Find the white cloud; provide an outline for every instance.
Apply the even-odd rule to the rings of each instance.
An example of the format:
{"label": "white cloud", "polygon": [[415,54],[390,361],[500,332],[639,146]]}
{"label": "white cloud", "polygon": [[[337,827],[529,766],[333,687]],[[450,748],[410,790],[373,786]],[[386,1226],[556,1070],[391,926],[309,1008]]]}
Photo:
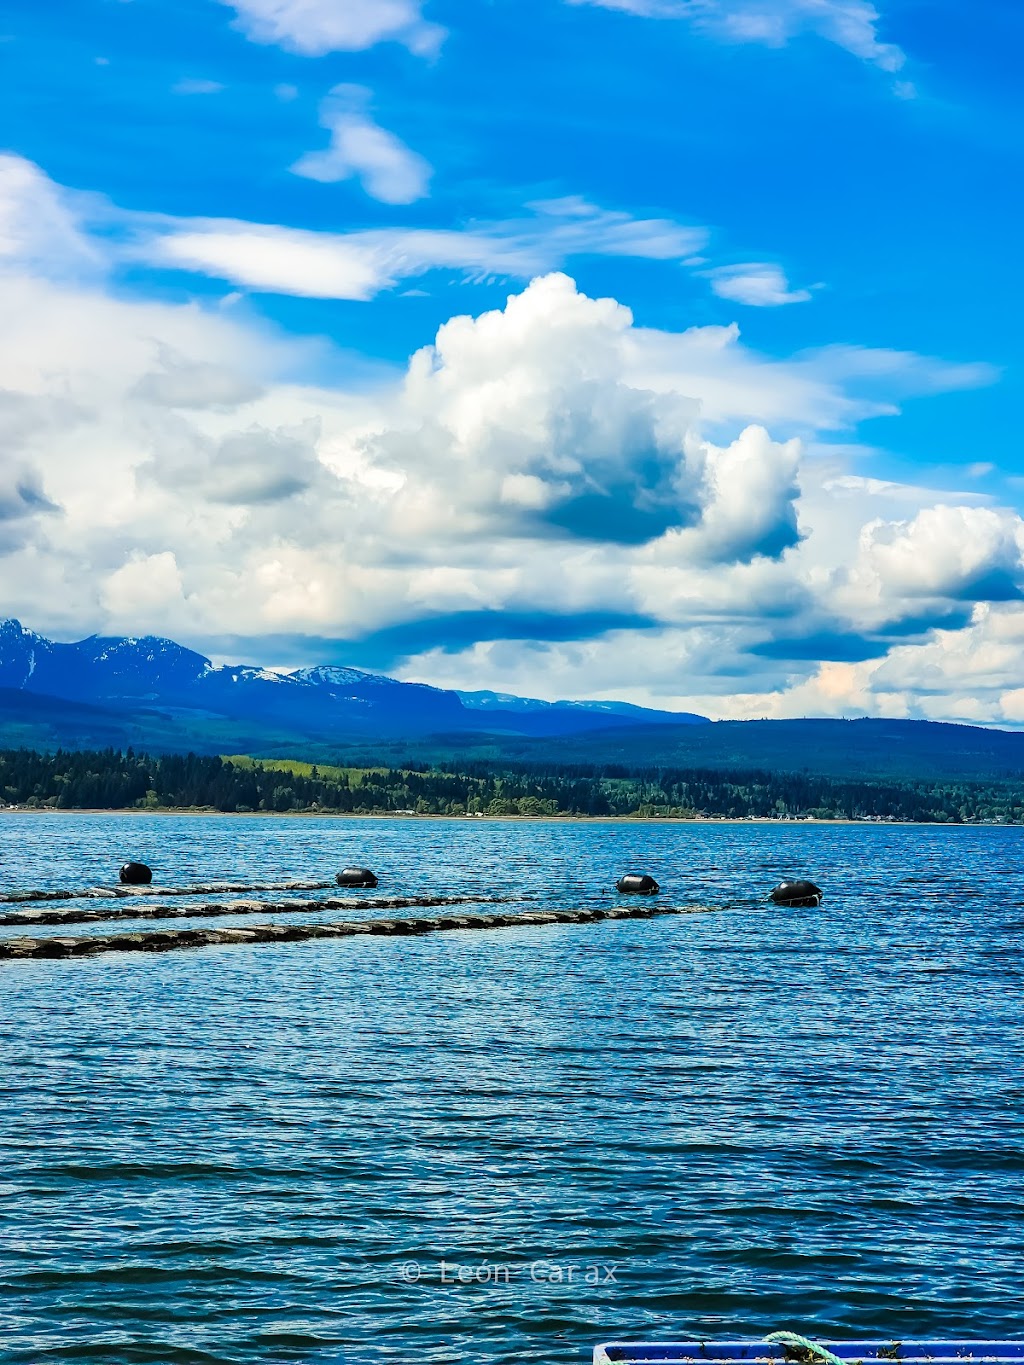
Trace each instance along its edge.
{"label": "white cloud", "polygon": [[290,168],[297,175],[325,183],[332,183],[356,176],[370,196],[386,203],[408,204],[426,195],[431,172],[429,164],[394,135],[376,124],[367,112],[370,91],[355,85],[337,85],[321,104],[320,122],[331,134],[330,146],[326,150],[306,153]]}
{"label": "white cloud", "polygon": [[921,394],[945,392],[971,388],[992,383],[1000,376],[996,367],[985,363],[949,364],[921,354],[882,348],[871,348],[843,345],[834,345],[823,348],[816,353],[820,369],[853,384],[863,381],[895,395],[911,393]]}
{"label": "white cloud", "polygon": [[751,262],[715,268],[708,272],[713,292],[720,297],[756,307],[771,307],[809,301],[812,296],[807,289],[792,290],[782,269],[774,263]]}
{"label": "white cloud", "polygon": [[802,452],[800,441],[774,442],[762,426],[749,426],[725,449],[706,441],[690,448],[697,452],[703,471],[703,513],[697,526],[668,532],[669,554],[693,563],[745,562],[759,555],[774,558],[798,542],[796,503],[798,492],[797,476]]}
{"label": "white cloud", "polygon": [[33,163],[16,155],[0,153],[0,267],[6,262],[18,266],[41,266],[49,274],[68,274],[94,270],[101,263],[101,254],[82,231],[70,195],[52,181]]}
{"label": "white cloud", "polygon": [[948,604],[1018,598],[1024,583],[1024,521],[1009,509],[942,504],[922,509],[911,519],[890,521],[875,517],[860,530],[857,556],[851,568],[837,575],[837,605],[860,623],[892,620],[921,609],[921,600]]}
{"label": "white cloud", "polygon": [[148,555],[135,554],[121,567],[107,577],[100,588],[100,599],[112,620],[127,622],[143,617],[152,618],[184,605],[182,576],[174,554],[170,550]]}
{"label": "white cloud", "polygon": [[60,509],[50,501],[43,487],[38,469],[26,461],[16,464],[7,464],[0,471],[0,556],[31,542],[38,532],[38,522],[41,517],[59,515]]}
{"label": "white cloud", "polygon": [[220,0],[236,11],[236,24],[252,41],[280,46],[305,56],[319,56],[338,51],[361,51],[383,41],[398,41],[419,55],[431,55],[438,49],[445,31],[422,17],[422,0]]}
{"label": "white cloud", "polygon": [[1021,555],[1024,548],[1024,521],[1004,508],[940,506],[923,509],[911,522],[872,522],[861,535],[865,558],[878,579],[884,582],[890,592],[971,600],[977,600],[987,590],[1017,588],[1022,569]]}
{"label": "white cloud", "polygon": [[688,451],[686,441],[697,408],[676,395],[656,395],[633,386],[625,379],[623,351],[633,321],[628,311],[611,299],[595,300],[580,294],[570,278],[556,273],[536,280],[501,310],[450,320],[439,330],[435,344],[414,355],[391,423],[366,444],[373,464],[401,473],[404,483],[391,500],[388,513],[403,535],[441,534],[460,539],[485,533],[637,545],[699,518],[707,452],[699,443]]}
{"label": "white cloud", "polygon": [[135,251],[143,259],[221,278],[244,288],[319,298],[368,299],[404,279],[415,278],[435,268],[455,270],[477,279],[500,277],[525,278],[560,266],[572,256],[590,254],[661,260],[684,259],[705,237],[704,231],[663,220],[639,220],[584,204],[567,215],[560,202],[554,206],[537,205],[533,218],[472,226],[462,230],[428,229],[377,229],[333,234],[229,220],[164,220],[141,231]]}
{"label": "white cloud", "polygon": [[226,280],[248,289],[307,297],[367,300],[393,282],[385,246],[378,234],[354,233],[344,237],[300,230],[227,221],[201,220],[192,225],[154,234],[141,245],[139,255],[153,263],[193,271]]}
{"label": "white cloud", "polygon": [[141,378],[132,391],[132,395],[158,407],[194,409],[233,410],[260,397],[262,386],[231,368],[206,361],[196,362],[180,355],[167,345],[157,342],[158,364]]}
{"label": "white cloud", "polygon": [[[805,30],[843,48],[860,59],[890,73],[901,69],[906,57],[899,47],[881,40],[877,31],[881,16],[869,0],[567,0],[572,4],[588,4],[645,17],[686,19],[705,32],[728,41],[780,47]],[[909,82],[898,82],[898,94],[905,99],[915,93]]]}
{"label": "white cloud", "polygon": [[794,688],[774,690],[766,696],[751,695],[733,698],[731,708],[738,719],[758,715],[778,716],[862,714],[1015,726],[1024,725],[1024,688],[1020,688],[1020,661],[1024,644],[1024,611],[1019,604],[980,604],[974,610],[970,625],[958,630],[936,629],[924,643],[892,645],[883,658],[852,664],[822,664]]}
{"label": "white cloud", "polygon": [[548,239],[564,256],[588,253],[666,261],[691,261],[693,252],[702,248],[708,240],[708,230],[663,219],[637,219],[626,213],[603,210],[579,196],[569,196],[558,199],[538,201],[529,206],[548,227]]}
{"label": "white cloud", "polygon": [[206,504],[223,504],[251,508],[282,503],[308,491],[321,480],[322,469],[316,453],[321,426],[312,416],[296,426],[269,429],[255,422],[215,440],[180,420],[173,422],[165,417],[159,426],[150,426],[149,437],[150,459],[137,467],[140,479],[151,480],[178,493],[189,491]]}
{"label": "white cloud", "polygon": [[738,421],[754,421],[787,435],[846,429],[864,418],[897,415],[902,398],[986,385],[996,381],[999,371],[985,364],[952,365],[937,358],[902,352],[866,350],[855,346],[831,346],[779,362],[744,347],[737,325],[695,327],[681,333],[636,330],[633,380],[657,391],[685,391],[699,394],[704,423],[723,435]]}

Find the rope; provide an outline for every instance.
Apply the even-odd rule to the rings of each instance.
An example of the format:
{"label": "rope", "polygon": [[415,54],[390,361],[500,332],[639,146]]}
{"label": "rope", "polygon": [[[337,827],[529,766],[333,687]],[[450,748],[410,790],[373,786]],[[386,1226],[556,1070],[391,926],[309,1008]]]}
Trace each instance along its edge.
{"label": "rope", "polygon": [[786,1331],[780,1331],[767,1335],[763,1339],[766,1343],[801,1349],[828,1365],[850,1365],[838,1356],[820,1345],[801,1335]]}

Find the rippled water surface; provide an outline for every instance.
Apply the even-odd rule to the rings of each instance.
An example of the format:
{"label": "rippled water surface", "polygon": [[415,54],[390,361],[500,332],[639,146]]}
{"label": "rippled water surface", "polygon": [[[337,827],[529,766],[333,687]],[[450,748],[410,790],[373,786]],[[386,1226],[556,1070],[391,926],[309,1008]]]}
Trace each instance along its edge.
{"label": "rippled water surface", "polygon": [[[613,903],[613,879],[626,869],[654,872],[666,903],[732,907],[680,917],[335,940],[0,964],[0,1362],[388,1362],[469,1365],[582,1362],[600,1339],[751,1336],[788,1325],[828,1336],[1024,1337],[1024,1057],[1021,1052],[1024,830],[996,828],[289,819],[7,814],[0,816],[0,889],[108,884],[126,857],[151,862],[161,883],[322,876],[353,860],[375,868],[383,894],[522,893],[562,905]],[[756,899],[784,875],[809,875],[827,891],[820,911],[775,909]]]}

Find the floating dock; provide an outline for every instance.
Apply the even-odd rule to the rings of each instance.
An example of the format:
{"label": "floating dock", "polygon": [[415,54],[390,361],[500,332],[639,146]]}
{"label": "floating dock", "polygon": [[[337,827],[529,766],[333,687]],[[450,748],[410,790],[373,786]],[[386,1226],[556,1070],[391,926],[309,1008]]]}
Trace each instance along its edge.
{"label": "floating dock", "polygon": [[[89,956],[112,952],[164,951],[187,948],[336,939],[357,935],[407,936],[455,930],[532,927],[553,924],[580,924],[606,920],[645,919],[688,912],[684,909],[645,904],[620,907],[405,917],[327,923],[283,924],[257,924],[234,928],[192,928],[152,930],[106,935],[0,938],[0,960],[50,959]],[[326,901],[273,904],[236,903],[237,909],[219,905],[209,910],[212,914],[265,912],[282,913],[298,909],[331,908]],[[207,907],[192,908],[181,912],[192,917]],[[361,898],[356,904],[365,907],[373,903]],[[26,912],[41,915],[61,912]]]}
{"label": "floating dock", "polygon": [[[331,897],[313,901],[305,900],[270,902],[250,900],[215,902],[189,906],[133,905],[92,910],[77,908],[68,910],[34,909],[0,913],[0,927],[81,924],[126,919],[162,920],[166,919],[228,916],[258,913],[288,914],[312,910],[361,909],[400,909],[416,907],[434,907],[467,904],[467,896],[408,896],[404,897]],[[473,904],[499,904],[523,899],[509,896],[472,897]],[[183,895],[196,894],[190,891],[160,893]]]}

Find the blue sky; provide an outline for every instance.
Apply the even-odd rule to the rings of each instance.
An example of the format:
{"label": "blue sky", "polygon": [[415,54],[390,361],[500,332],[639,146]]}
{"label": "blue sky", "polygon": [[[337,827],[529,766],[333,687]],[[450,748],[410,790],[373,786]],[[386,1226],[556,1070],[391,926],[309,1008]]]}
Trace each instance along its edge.
{"label": "blue sky", "polygon": [[0,345],[0,422],[8,453],[0,484],[4,611],[64,639],[90,630],[167,633],[210,652],[283,665],[343,661],[445,685],[625,699],[716,715],[891,714],[1024,724],[1021,468],[1018,434],[1022,105],[1014,59],[1024,40],[1024,12],[1009,0],[974,7],[912,0],[616,0],[67,0],[50,6],[9,4],[2,23],[0,234],[5,339]]}

